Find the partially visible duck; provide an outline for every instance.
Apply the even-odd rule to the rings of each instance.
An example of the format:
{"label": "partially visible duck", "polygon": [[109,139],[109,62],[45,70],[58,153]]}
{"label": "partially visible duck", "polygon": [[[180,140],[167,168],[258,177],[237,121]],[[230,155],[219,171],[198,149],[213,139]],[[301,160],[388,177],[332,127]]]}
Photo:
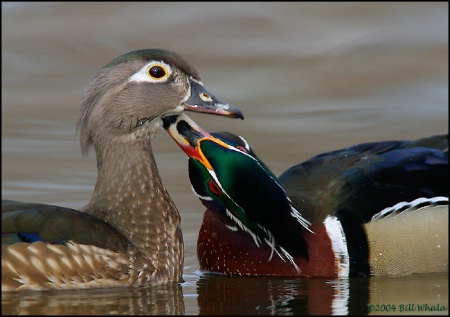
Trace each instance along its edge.
{"label": "partially visible duck", "polygon": [[421,273],[448,272],[448,135],[439,135],[414,141],[389,141],[365,143],[318,155],[289,169],[277,178],[255,154],[243,138],[227,132],[207,133],[187,116],[183,115],[163,118],[165,128],[189,158],[189,176],[193,190],[207,208],[199,234],[197,249],[201,270],[235,276],[349,277],[379,275],[405,275]]}
{"label": "partially visible duck", "polygon": [[130,52],[116,58],[101,69],[90,84],[84,96],[77,126],[80,131],[82,153],[86,154],[90,145],[95,147],[98,172],[95,188],[89,203],[79,211],[63,207],[36,203],[25,203],[14,201],[2,201],[2,290],[80,288],[158,284],[170,282],[180,282],[182,278],[184,248],[180,225],[180,216],[160,177],[152,151],[151,139],[162,124],[162,117],[179,113],[186,110],[243,118],[242,112],[237,108],[219,101],[204,88],[198,73],[188,61],[176,53],[161,49],[145,49]]}

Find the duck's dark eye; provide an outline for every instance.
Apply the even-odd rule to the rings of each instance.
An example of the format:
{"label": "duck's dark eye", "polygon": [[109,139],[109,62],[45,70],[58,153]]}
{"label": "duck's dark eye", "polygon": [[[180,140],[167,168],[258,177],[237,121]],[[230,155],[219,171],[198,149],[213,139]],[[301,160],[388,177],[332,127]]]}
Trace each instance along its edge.
{"label": "duck's dark eye", "polygon": [[249,153],[248,152],[244,147],[240,146],[237,146],[235,147],[245,153]]}
{"label": "duck's dark eye", "polygon": [[209,179],[208,186],[212,193],[217,194],[215,195],[220,195],[221,193],[221,189],[219,187],[214,181],[210,180]]}
{"label": "duck's dark eye", "polygon": [[152,66],[149,70],[149,74],[152,78],[159,79],[160,79],[166,76],[167,74],[165,68],[159,65],[155,66]]}

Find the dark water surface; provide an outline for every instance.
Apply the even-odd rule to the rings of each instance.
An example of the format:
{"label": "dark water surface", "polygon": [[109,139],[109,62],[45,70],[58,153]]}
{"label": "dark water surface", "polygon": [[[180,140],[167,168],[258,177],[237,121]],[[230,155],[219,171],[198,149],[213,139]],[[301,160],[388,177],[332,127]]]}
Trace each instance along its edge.
{"label": "dark water surface", "polygon": [[[179,52],[195,64],[206,87],[221,99],[240,107],[246,115],[245,121],[195,114],[188,114],[207,131],[228,130],[245,137],[258,155],[278,175],[287,168],[316,154],[357,143],[390,139],[411,139],[448,132],[448,3],[210,3],[8,3],[2,2],[2,198],[47,203],[79,208],[88,201],[96,180],[96,165],[93,150],[88,157],[82,157],[75,129],[82,93],[99,68],[118,55],[135,49],[161,47]],[[187,159],[165,132],[161,131],[154,139],[154,150],[162,177],[181,214],[186,253],[183,284],[139,289],[114,289],[2,294],[2,314],[356,314],[373,313],[394,314],[429,313],[423,305],[448,308],[448,274],[356,280],[228,278],[199,274],[195,248],[203,207],[191,192],[187,174]]]}

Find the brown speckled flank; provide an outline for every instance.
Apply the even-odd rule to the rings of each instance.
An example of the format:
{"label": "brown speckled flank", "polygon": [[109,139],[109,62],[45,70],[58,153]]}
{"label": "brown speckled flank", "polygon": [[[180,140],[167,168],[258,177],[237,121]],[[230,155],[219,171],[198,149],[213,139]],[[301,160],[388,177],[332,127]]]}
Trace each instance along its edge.
{"label": "brown speckled flank", "polygon": [[[90,84],[85,94],[78,123],[81,139],[82,152],[87,153],[89,146],[93,145],[96,153],[98,173],[94,192],[88,204],[80,211],[57,206],[9,201],[2,201],[2,233],[12,241],[2,245],[2,290],[78,288],[156,284],[182,281],[182,274],[184,250],[179,213],[164,186],[158,171],[152,151],[151,139],[162,124],[161,118],[187,110],[243,118],[239,109],[219,101],[203,87],[198,73],[191,64],[178,54],[160,49],[149,49],[130,52],[118,57],[101,69]],[[18,238],[20,233],[36,233],[46,242]],[[201,96],[210,96],[204,101]]]}

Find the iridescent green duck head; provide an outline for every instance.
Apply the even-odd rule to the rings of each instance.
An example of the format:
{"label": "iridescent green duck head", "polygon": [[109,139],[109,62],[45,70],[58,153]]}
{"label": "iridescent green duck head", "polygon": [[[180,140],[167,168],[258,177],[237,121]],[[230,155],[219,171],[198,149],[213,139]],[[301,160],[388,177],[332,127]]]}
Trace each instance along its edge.
{"label": "iridescent green duck head", "polygon": [[[275,252],[282,260],[287,260],[294,264],[293,257],[300,255],[307,259],[308,255],[305,243],[297,238],[305,231],[310,231],[308,221],[294,208],[277,178],[255,154],[243,138],[227,132],[207,133],[187,116],[183,114],[179,116],[167,117],[163,119],[164,127],[180,147],[189,156],[189,177],[195,194],[209,210],[226,217],[222,217],[231,230],[242,230],[251,236],[257,247],[263,244],[269,245],[272,251],[271,258]],[[265,212],[269,210],[276,212]]]}

